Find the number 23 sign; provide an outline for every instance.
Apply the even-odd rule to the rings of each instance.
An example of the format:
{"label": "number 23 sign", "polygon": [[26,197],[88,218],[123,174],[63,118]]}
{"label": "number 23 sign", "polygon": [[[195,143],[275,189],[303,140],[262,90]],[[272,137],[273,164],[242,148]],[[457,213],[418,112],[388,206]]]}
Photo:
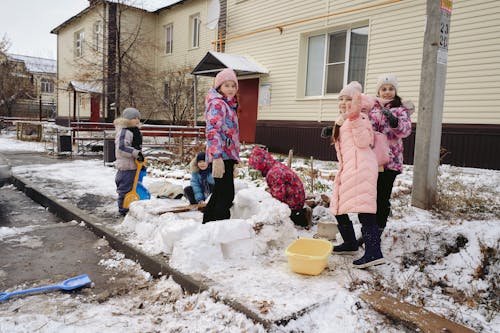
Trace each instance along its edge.
{"label": "number 23 sign", "polygon": [[450,20],[452,8],[452,0],[440,0],[441,15],[440,20],[440,29],[439,48],[446,50],[448,49],[448,44],[450,24]]}

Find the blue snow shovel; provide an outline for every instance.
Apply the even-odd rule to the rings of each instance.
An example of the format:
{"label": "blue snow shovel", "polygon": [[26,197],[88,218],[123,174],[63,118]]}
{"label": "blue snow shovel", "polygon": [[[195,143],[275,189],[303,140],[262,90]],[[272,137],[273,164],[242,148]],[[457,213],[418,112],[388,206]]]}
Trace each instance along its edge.
{"label": "blue snow shovel", "polygon": [[59,284],[40,287],[23,290],[16,291],[12,292],[0,292],[0,302],[7,301],[10,297],[20,295],[44,291],[55,290],[72,290],[83,287],[90,284],[92,282],[87,274],[74,277],[65,280]]}
{"label": "blue snow shovel", "polygon": [[136,191],[139,196],[139,200],[147,200],[151,198],[151,194],[150,193],[147,189],[142,183],[142,181],[144,177],[147,173],[145,169],[146,168],[141,168],[137,185]]}

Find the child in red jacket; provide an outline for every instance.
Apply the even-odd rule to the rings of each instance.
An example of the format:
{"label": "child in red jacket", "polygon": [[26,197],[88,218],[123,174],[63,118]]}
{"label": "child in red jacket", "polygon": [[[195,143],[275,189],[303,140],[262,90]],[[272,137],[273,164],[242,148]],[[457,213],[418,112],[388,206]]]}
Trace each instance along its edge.
{"label": "child in red jacket", "polygon": [[291,210],[290,219],[297,225],[304,227],[308,227],[311,223],[312,213],[309,207],[304,208],[305,198],[305,193],[303,184],[299,177],[287,166],[277,161],[265,150],[258,147],[254,147],[249,158],[249,166],[260,171],[265,178],[268,186],[268,190],[274,198],[288,205]]}

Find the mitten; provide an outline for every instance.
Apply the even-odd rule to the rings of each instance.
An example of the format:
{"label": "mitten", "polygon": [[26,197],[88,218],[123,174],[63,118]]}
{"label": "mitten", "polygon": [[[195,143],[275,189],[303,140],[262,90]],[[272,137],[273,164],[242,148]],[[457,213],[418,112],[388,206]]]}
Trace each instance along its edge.
{"label": "mitten", "polygon": [[137,161],[140,162],[144,162],[144,157],[142,153],[143,152],[139,152],[137,157]]}
{"label": "mitten", "polygon": [[398,118],[393,115],[388,109],[384,108],[382,108],[382,111],[383,113],[386,117],[389,123],[390,127],[395,128],[398,126],[399,122]]}
{"label": "mitten", "polygon": [[361,110],[362,112],[366,112],[370,111],[373,107],[375,103],[375,98],[369,95],[363,94],[361,96]]}
{"label": "mitten", "polygon": [[323,127],[321,131],[321,138],[327,138],[332,136],[333,130],[333,126],[326,126],[328,127]]}
{"label": "mitten", "polygon": [[352,98],[351,106],[347,108],[346,117],[346,118],[350,120],[354,120],[358,118],[360,114],[361,110],[361,95],[359,92],[355,92]]}
{"label": "mitten", "polygon": [[222,178],[224,174],[225,171],[224,162],[221,157],[217,159],[213,160],[212,165],[212,176],[215,178]]}

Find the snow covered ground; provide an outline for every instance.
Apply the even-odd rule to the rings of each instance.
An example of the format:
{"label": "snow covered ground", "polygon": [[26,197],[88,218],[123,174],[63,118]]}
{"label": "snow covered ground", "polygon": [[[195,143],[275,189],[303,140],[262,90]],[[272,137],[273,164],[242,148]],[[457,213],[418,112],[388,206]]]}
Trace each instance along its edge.
{"label": "snow covered ground", "polygon": [[[264,182],[242,164],[236,180],[237,191],[231,219],[202,225],[200,212],[164,213],[166,209],[188,203],[183,199],[179,200],[154,198],[134,203],[124,220],[119,219],[111,226],[129,242],[149,254],[164,254],[171,266],[210,285],[210,292],[196,295],[183,295],[178,285],[170,279],[152,279],[146,274],[140,274],[148,286],[99,304],[82,301],[78,295],[36,295],[47,305],[42,313],[22,298],[0,305],[0,331],[83,332],[115,331],[150,332],[263,332],[265,328],[213,299],[219,297],[236,300],[268,321],[286,320],[286,325],[271,327],[275,332],[405,332],[405,328],[388,320],[358,298],[361,292],[374,289],[383,291],[434,312],[480,332],[500,331],[499,299],[500,189],[500,171],[441,166],[439,175],[440,197],[435,210],[429,212],[411,206],[412,166],[406,166],[402,175],[398,176],[393,192],[393,213],[382,238],[382,248],[388,264],[364,270],[351,269],[350,262],[363,254],[361,249],[356,256],[329,256],[327,269],[317,276],[298,275],[290,270],[285,253],[286,246],[299,237],[315,237],[316,226],[309,230],[294,227],[288,217],[289,209],[264,191]],[[29,180],[52,195],[81,207],[97,202],[96,212],[102,216],[116,216],[115,171],[100,160],[68,160],[52,164],[13,167],[13,173]],[[184,186],[190,182],[187,166],[152,163],[143,184],[150,187],[167,182]],[[293,166],[304,180],[308,192],[318,204],[321,194],[329,194],[333,182],[326,178],[316,177],[312,192],[308,162],[298,159]],[[43,144],[24,143],[2,134],[0,138],[0,150],[43,151]],[[314,208],[315,220],[334,220],[325,207],[319,205]],[[336,163],[314,161],[314,167],[321,171],[335,171]],[[127,269],[141,270],[118,255],[115,263]],[[355,219],[355,229],[360,235],[360,225]]]}

